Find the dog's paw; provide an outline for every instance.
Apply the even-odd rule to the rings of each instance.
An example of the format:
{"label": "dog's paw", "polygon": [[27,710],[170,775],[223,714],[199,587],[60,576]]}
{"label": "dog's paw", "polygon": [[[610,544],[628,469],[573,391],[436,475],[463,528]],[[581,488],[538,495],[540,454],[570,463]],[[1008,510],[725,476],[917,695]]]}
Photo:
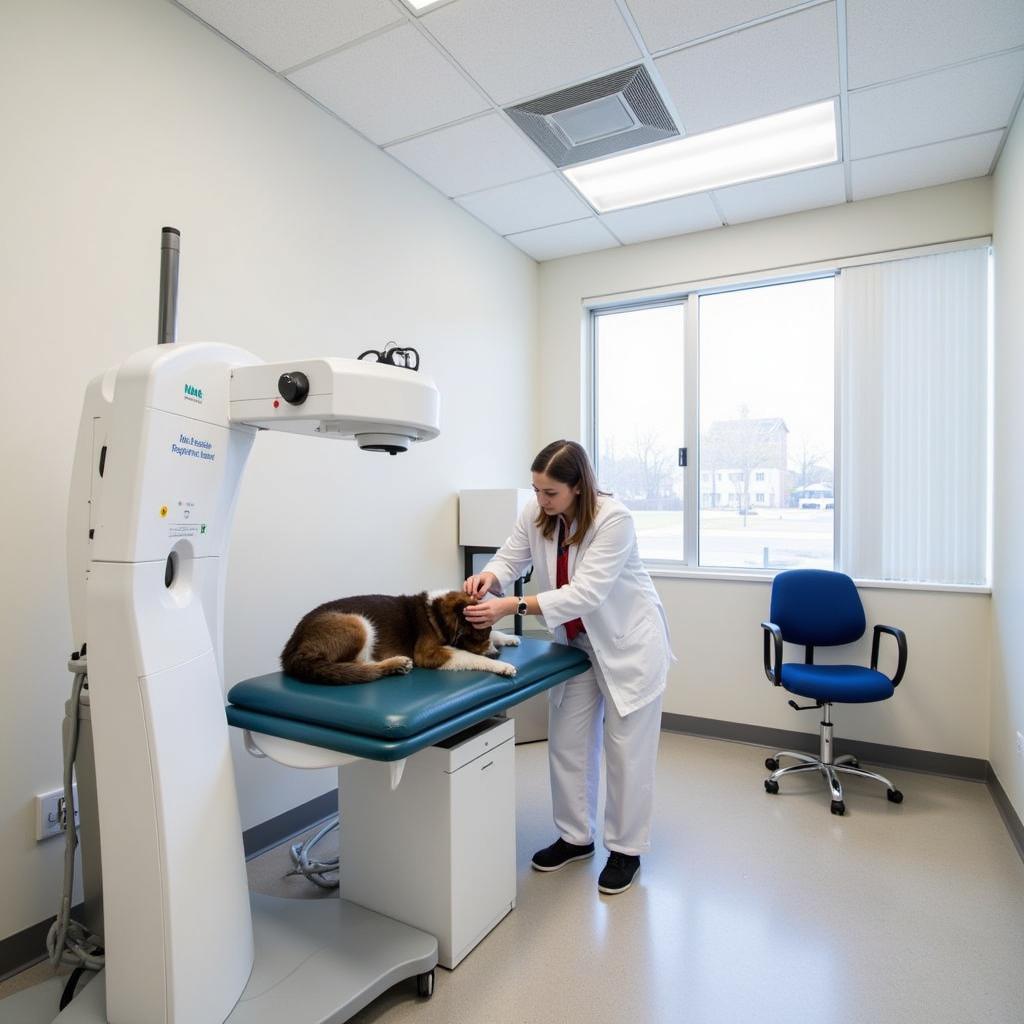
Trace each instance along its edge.
{"label": "dog's paw", "polygon": [[414,668],[414,663],[412,659],[407,657],[397,657],[393,659],[393,670],[394,674],[407,674]]}
{"label": "dog's paw", "polygon": [[506,634],[496,630],[491,633],[491,642],[498,647],[513,646],[520,646],[520,639],[518,636]]}
{"label": "dog's paw", "polygon": [[515,676],[517,674],[517,670],[515,666],[509,663],[503,662],[497,662],[494,668],[496,673],[504,676],[511,677]]}

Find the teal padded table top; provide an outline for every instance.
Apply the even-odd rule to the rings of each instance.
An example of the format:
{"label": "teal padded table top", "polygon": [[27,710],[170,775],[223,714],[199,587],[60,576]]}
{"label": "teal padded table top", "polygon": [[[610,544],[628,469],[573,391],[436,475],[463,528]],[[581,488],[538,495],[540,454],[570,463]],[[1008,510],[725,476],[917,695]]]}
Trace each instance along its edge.
{"label": "teal padded table top", "polygon": [[394,760],[455,733],[583,671],[590,665],[587,656],[577,648],[524,637],[519,647],[502,647],[500,660],[517,665],[517,675],[511,677],[473,670],[454,671],[414,669],[407,675],[389,676],[372,683],[337,686],[304,683],[277,672],[239,682],[228,693],[227,721],[234,726],[380,760]]}

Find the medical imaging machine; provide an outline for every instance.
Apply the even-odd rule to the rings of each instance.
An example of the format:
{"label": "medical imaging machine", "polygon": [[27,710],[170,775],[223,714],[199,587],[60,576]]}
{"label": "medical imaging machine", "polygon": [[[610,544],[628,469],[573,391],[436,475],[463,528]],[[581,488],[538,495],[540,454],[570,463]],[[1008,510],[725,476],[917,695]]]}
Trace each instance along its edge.
{"label": "medical imaging machine", "polygon": [[[68,556],[76,686],[87,685],[102,865],[102,933],[106,968],[59,1015],[60,1024],[207,1024],[293,1021],[299,1024],[343,1021],[399,980],[417,976],[421,995],[430,995],[439,950],[436,936],[345,899],[283,900],[248,893],[227,720],[244,733],[249,752],[301,768],[387,761],[385,791],[399,787],[406,759],[581,671],[586,662],[578,651],[533,641],[501,654],[517,663],[517,676],[420,671],[380,686],[313,688],[276,674],[236,685],[225,714],[222,657],[225,561],[240,480],[256,433],[267,428],[332,439],[353,439],[362,449],[395,454],[439,435],[439,394],[431,379],[415,370],[379,361],[321,358],[271,364],[228,344],[161,344],[143,350],[89,383],[74,460],[68,526]],[[160,342],[174,342],[178,232],[164,228]]]}

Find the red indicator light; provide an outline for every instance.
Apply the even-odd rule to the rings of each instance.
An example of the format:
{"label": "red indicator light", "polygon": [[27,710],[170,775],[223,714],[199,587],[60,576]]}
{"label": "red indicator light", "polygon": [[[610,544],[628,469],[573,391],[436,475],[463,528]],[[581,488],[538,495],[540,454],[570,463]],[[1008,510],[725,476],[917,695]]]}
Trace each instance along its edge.
{"label": "red indicator light", "polygon": [[273,408],[278,409],[280,404],[279,400],[275,399],[273,402]]}

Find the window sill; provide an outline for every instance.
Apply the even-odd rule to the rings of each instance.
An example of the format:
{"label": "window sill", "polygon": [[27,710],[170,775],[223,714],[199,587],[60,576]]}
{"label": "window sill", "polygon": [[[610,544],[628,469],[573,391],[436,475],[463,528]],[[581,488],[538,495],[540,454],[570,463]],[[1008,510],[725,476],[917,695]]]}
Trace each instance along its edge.
{"label": "window sill", "polygon": [[[716,570],[705,568],[670,567],[665,565],[645,563],[647,570],[652,578],[703,580],[726,582],[744,582],[771,583],[775,574],[772,570],[761,572],[745,572],[741,570]],[[938,592],[962,593],[991,596],[991,585],[929,584],[931,583],[855,579],[855,583],[859,589],[884,589]]]}

